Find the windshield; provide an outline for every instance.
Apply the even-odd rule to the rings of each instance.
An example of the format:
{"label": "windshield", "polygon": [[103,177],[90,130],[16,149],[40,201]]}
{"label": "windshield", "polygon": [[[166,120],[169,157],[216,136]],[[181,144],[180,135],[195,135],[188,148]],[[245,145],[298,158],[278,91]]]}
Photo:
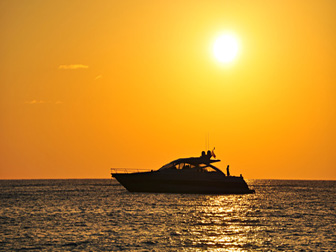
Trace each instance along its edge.
{"label": "windshield", "polygon": [[172,162],[167,164],[161,167],[159,170],[172,169],[180,170],[182,169],[186,169],[195,168],[195,165],[193,165],[189,163],[185,162],[180,162],[174,161]]}
{"label": "windshield", "polygon": [[196,166],[186,162],[178,162],[174,161],[172,162],[167,164],[160,168],[159,170],[181,170],[185,171],[190,170],[202,172],[209,173],[218,172],[217,170],[205,165],[202,165]]}

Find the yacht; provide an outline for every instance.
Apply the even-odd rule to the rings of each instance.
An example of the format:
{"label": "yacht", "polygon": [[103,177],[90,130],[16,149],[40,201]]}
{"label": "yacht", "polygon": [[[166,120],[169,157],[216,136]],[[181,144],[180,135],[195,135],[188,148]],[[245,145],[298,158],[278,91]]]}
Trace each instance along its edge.
{"label": "yacht", "polygon": [[248,194],[255,193],[255,191],[250,189],[249,188],[242,175],[238,176],[231,176],[228,165],[226,174],[212,164],[221,161],[219,160],[211,158],[215,156],[213,152],[209,150],[206,154],[204,150],[200,157],[181,158],[173,161],[163,166],[159,169],[155,171],[127,173],[110,172],[113,177],[130,192],[166,193],[181,193],[204,194]]}

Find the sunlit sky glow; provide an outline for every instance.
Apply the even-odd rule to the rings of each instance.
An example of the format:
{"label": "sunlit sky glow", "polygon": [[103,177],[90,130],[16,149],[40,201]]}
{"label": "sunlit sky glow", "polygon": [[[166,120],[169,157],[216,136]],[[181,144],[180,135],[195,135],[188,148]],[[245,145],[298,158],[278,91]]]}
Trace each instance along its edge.
{"label": "sunlit sky glow", "polygon": [[224,34],[215,40],[213,47],[213,52],[218,61],[225,63],[228,63],[235,59],[238,53],[239,49],[238,41],[237,40],[233,35],[228,34]]}
{"label": "sunlit sky glow", "polygon": [[[335,1],[192,1],[86,1],[2,0],[0,4],[0,140],[0,179],[49,178],[109,178],[109,167],[123,167],[156,169],[178,157],[198,156],[205,147],[205,140],[209,135],[210,149],[216,146],[216,156],[223,161],[218,165],[223,171],[228,163],[233,175],[243,174],[245,178],[294,179],[336,179],[336,130],[336,70]],[[233,34],[238,42],[237,56],[222,63],[214,53],[215,40],[228,33]]]}

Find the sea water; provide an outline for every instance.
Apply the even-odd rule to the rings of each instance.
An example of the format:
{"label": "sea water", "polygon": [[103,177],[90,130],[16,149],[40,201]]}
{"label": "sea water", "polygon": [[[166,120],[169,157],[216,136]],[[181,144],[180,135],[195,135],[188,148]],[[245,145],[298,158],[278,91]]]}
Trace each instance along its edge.
{"label": "sea water", "polygon": [[256,194],[244,195],[206,195],[131,193],[126,191],[116,180],[0,180],[0,250],[5,251],[27,250],[36,251],[44,250],[49,251],[266,251],[308,251],[336,251],[336,181],[246,180],[250,188],[256,190]]}

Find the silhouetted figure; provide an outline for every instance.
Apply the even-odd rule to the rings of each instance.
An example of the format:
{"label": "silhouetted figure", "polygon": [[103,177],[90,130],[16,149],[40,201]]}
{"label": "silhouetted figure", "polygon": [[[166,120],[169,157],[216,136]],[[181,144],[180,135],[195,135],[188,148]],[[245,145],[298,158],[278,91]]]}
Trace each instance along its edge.
{"label": "silhouetted figure", "polygon": [[216,156],[214,152],[215,148],[211,151],[211,156],[215,158],[216,158]]}
{"label": "silhouetted figure", "polygon": [[230,176],[229,165],[227,165],[227,176]]}

